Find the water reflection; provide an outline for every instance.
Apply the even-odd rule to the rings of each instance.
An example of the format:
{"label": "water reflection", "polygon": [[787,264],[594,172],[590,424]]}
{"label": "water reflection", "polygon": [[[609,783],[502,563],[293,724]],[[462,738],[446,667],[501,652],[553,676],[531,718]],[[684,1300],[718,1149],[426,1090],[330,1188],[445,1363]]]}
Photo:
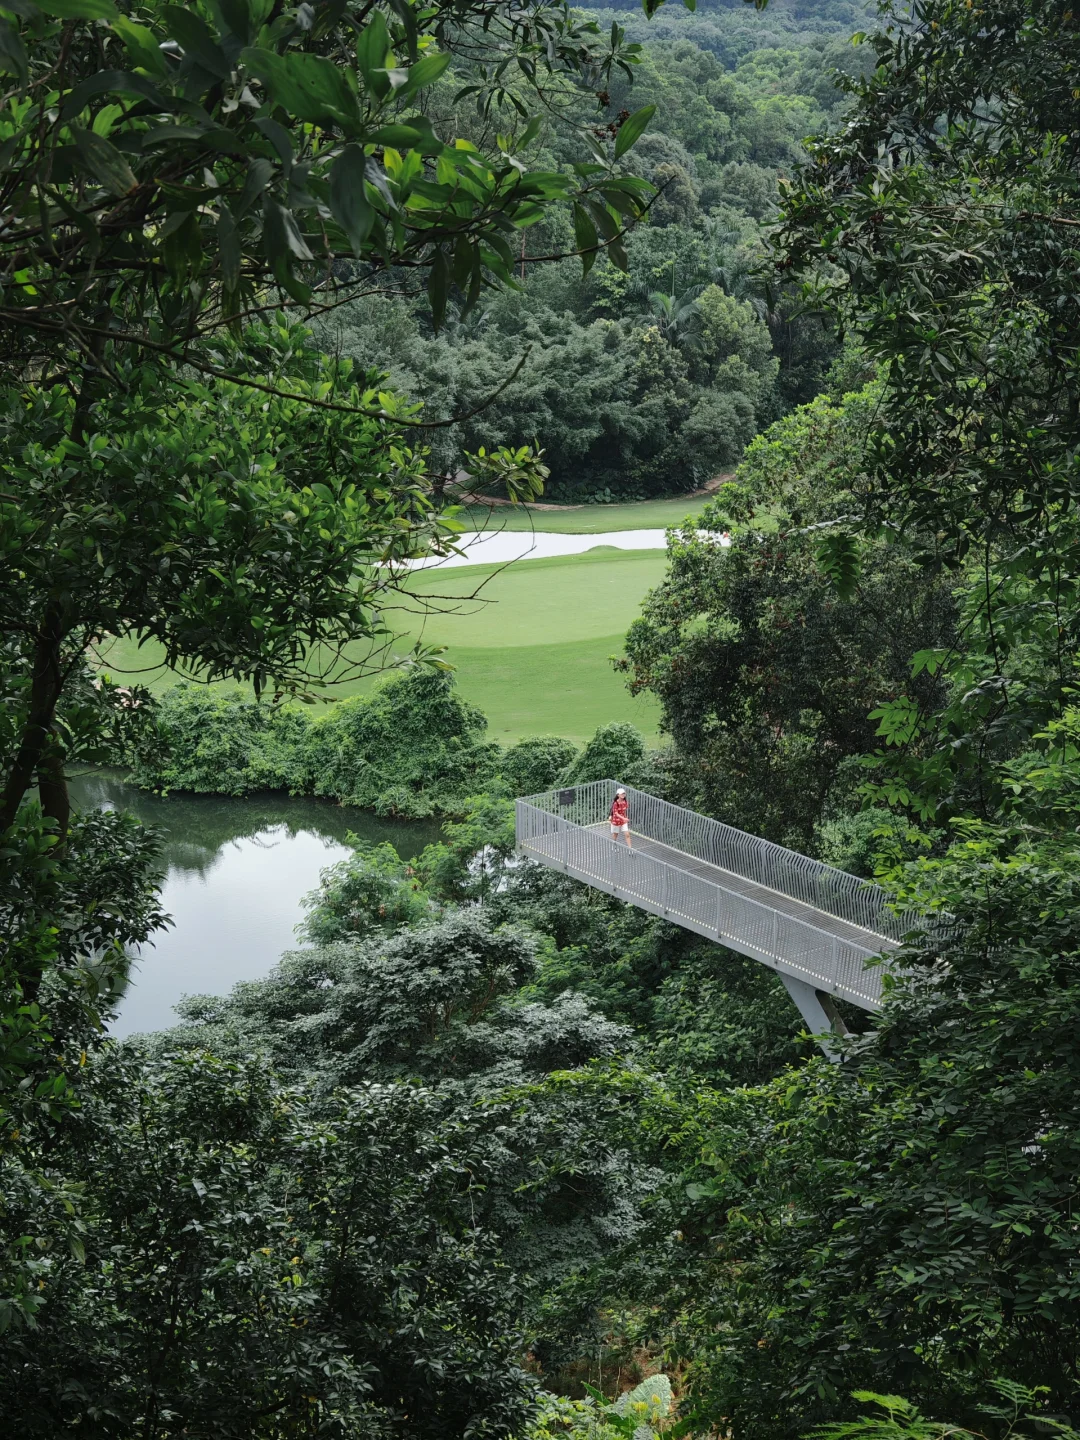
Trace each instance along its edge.
{"label": "water reflection", "polygon": [[185,994],[226,992],[235,982],[265,975],[283,951],[295,943],[293,931],[302,914],[301,899],[317,885],[320,870],[348,853],[343,841],[350,830],[371,842],[391,841],[403,856],[412,857],[440,835],[435,822],[405,823],[378,819],[369,812],[278,794],[243,797],[172,795],[164,799],[127,786],[120,774],[99,772],[72,780],[72,801],[83,808],[125,809],[163,834],[163,904],[174,923],[145,948],[113,1029],[117,1035],[162,1028],[176,1020],[171,1007]]}

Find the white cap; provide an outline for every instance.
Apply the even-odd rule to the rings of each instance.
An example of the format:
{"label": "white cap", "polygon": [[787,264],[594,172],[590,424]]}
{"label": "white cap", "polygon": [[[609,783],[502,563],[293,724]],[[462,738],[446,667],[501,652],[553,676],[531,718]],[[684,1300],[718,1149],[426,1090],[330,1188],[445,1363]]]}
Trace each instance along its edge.
{"label": "white cap", "polygon": [[616,795],[625,795],[625,789],[620,787],[617,790]]}

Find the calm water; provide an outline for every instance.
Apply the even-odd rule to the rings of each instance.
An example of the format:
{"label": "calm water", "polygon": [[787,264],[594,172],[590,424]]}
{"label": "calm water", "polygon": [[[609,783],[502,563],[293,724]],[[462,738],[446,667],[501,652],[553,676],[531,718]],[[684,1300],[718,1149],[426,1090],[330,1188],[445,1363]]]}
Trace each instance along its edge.
{"label": "calm water", "polygon": [[408,859],[440,836],[437,822],[405,823],[380,819],[365,811],[275,793],[241,798],[177,795],[162,798],[134,789],[114,774],[98,773],[71,781],[72,798],[76,806],[127,810],[164,834],[163,859],[166,871],[161,900],[174,923],[145,947],[114,1027],[117,1035],[163,1028],[175,1022],[172,1006],[185,994],[225,994],[236,982],[266,975],[283,951],[295,945],[294,927],[303,916],[301,898],[316,887],[322,869],[350,853],[343,842],[350,831],[371,842],[389,841]]}

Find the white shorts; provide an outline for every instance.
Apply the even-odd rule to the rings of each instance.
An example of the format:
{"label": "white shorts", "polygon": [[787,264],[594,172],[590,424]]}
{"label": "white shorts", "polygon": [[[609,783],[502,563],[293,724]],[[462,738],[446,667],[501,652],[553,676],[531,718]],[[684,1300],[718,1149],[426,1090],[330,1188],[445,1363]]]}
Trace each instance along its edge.
{"label": "white shorts", "polygon": [[614,836],[620,833],[629,833],[629,825],[627,824],[618,825],[612,824],[611,827],[611,835]]}

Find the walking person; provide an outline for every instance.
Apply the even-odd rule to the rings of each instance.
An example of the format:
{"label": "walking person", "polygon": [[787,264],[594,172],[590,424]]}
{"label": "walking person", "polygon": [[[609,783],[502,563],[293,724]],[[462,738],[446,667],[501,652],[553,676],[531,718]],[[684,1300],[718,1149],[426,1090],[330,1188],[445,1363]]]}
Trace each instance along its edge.
{"label": "walking person", "polygon": [[619,788],[612,803],[610,814],[611,838],[615,840],[621,832],[625,836],[627,847],[632,849],[632,845],[628,820],[628,803],[625,789]]}

